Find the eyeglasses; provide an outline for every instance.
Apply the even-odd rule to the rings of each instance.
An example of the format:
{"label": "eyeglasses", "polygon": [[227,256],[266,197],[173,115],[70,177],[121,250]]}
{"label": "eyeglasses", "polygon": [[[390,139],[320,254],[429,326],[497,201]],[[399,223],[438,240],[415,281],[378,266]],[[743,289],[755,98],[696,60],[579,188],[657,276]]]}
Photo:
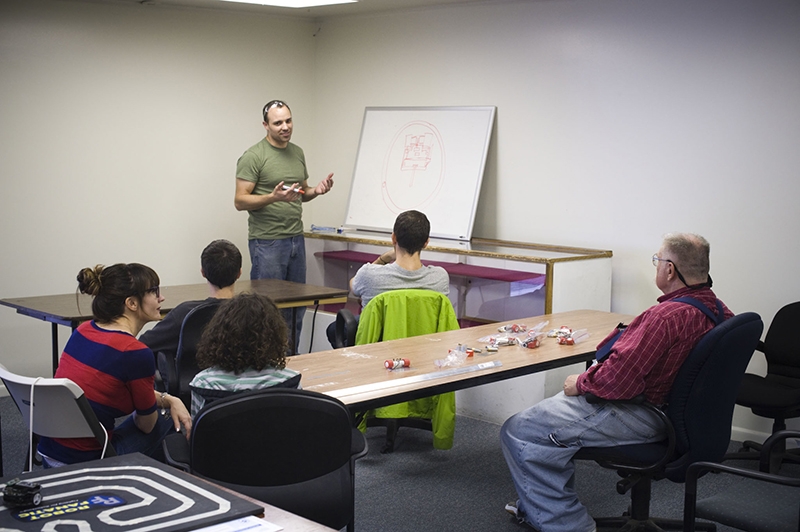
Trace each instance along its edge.
{"label": "eyeglasses", "polygon": [[265,105],[262,112],[265,121],[267,121],[267,115],[269,110],[274,107],[289,107],[285,102],[278,100],[272,100]]}
{"label": "eyeglasses", "polygon": [[688,287],[692,288],[702,286],[712,287],[713,281],[709,273],[707,276],[707,282],[694,285],[689,285],[684,278],[673,261],[669,259],[663,259],[659,258],[654,253],[652,260],[653,265],[657,267],[659,262],[667,262],[672,264],[679,279]]}
{"label": "eyeglasses", "polygon": [[688,287],[693,285],[689,285],[686,281],[683,276],[678,269],[676,264],[672,260],[659,258],[654,253],[652,260],[653,265],[657,267],[659,262],[667,262],[673,265],[676,274],[682,283]]}
{"label": "eyeglasses", "polygon": [[653,266],[657,267],[659,262],[668,262],[673,264],[674,267],[674,262],[668,259],[663,259],[659,258],[655,253],[652,257],[652,262]]}
{"label": "eyeglasses", "polygon": [[160,298],[160,286],[154,286],[156,287],[152,287],[145,290],[145,294],[150,293],[155,294],[156,298]]}

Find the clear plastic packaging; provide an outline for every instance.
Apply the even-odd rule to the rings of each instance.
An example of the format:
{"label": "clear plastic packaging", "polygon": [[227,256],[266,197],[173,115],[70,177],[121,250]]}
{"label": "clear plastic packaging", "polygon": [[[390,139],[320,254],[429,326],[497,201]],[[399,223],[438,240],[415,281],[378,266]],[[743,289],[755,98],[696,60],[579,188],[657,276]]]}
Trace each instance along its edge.
{"label": "clear plastic packaging", "polygon": [[562,326],[559,328],[550,330],[547,334],[548,337],[556,338],[560,338],[568,336],[572,333],[572,329],[566,326]]}
{"label": "clear plastic packaging", "polygon": [[583,342],[589,338],[589,334],[587,329],[578,329],[580,330],[572,331],[568,334],[561,336],[557,338],[559,344],[564,345],[574,345]]}
{"label": "clear plastic packaging", "polygon": [[454,349],[450,349],[448,355],[442,359],[436,359],[434,362],[435,366],[439,368],[443,367],[458,366],[463,365],[468,356],[467,348],[460,344]]}
{"label": "clear plastic packaging", "polygon": [[513,323],[515,324],[509,324],[498,327],[498,332],[517,333],[524,332],[527,330],[527,326],[523,324]]}
{"label": "clear plastic packaging", "polygon": [[538,348],[541,344],[541,340],[546,334],[542,332],[538,332],[531,330],[529,334],[525,338],[521,338],[517,339],[520,346],[530,349]]}

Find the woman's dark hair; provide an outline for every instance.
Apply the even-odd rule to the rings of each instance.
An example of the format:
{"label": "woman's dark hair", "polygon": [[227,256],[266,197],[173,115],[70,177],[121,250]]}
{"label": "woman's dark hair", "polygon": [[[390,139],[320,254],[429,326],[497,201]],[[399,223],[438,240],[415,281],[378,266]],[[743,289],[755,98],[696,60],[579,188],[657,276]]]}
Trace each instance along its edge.
{"label": "woman's dark hair", "polygon": [[286,364],[286,354],[288,347],[288,332],[284,318],[270,298],[256,294],[242,293],[223,303],[203,332],[196,356],[199,368],[217,367],[223,370],[237,374],[249,369],[260,371],[268,367],[283,369]]}
{"label": "woman's dark hair", "polygon": [[120,263],[106,267],[102,265],[98,265],[93,268],[83,268],[77,275],[78,287],[81,293],[94,296],[92,303],[92,312],[95,318],[102,323],[108,323],[122,316],[125,310],[125,302],[128,297],[135,297],[140,301],[148,290],[159,286],[160,281],[156,272],[147,266],[136,263],[125,264]]}

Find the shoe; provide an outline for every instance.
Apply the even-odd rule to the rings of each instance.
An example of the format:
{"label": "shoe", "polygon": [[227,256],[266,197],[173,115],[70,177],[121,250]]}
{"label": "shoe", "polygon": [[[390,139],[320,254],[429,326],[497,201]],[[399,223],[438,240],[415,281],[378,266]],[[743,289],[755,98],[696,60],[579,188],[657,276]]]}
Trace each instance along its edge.
{"label": "shoe", "polygon": [[[517,518],[520,523],[526,525],[530,528],[535,532],[538,532],[538,530],[534,528],[529,524],[522,519],[518,514],[518,506],[519,500],[518,500],[507,503],[505,506],[505,511]],[[592,532],[598,532],[596,527]]]}
{"label": "shoe", "polygon": [[534,532],[540,532],[535,528],[532,525],[525,521],[523,517],[519,513],[518,507],[519,501],[518,500],[507,503],[504,510],[516,518],[519,524],[524,526]]}
{"label": "shoe", "polygon": [[506,504],[505,507],[506,512],[507,512],[517,518],[519,518],[517,504],[518,506],[518,499],[517,501],[513,501]]}

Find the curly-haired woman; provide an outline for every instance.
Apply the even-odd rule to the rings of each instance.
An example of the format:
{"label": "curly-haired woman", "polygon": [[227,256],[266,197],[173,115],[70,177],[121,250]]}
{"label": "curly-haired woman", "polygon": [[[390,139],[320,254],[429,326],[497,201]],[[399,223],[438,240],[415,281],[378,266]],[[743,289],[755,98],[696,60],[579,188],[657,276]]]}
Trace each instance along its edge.
{"label": "curly-haired woman", "polygon": [[192,394],[191,410],[194,417],[207,402],[239,392],[276,386],[299,388],[300,374],[285,367],[288,338],[286,323],[277,307],[268,297],[256,294],[242,293],[223,303],[205,329],[198,346],[197,357],[198,367],[203,368],[190,383]]}

